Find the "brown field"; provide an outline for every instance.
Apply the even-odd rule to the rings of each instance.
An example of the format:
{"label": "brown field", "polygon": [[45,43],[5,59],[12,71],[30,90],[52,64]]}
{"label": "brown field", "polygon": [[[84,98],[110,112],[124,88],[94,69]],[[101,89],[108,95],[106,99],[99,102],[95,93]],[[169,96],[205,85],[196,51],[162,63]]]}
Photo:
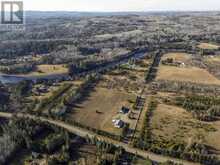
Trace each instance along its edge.
{"label": "brown field", "polygon": [[203,49],[215,50],[219,48],[219,46],[214,44],[208,43],[202,43],[198,45],[198,48]]}
{"label": "brown field", "polygon": [[220,65],[220,55],[216,55],[214,56],[208,56],[204,57],[204,61],[212,64],[213,63],[219,63]]}
{"label": "brown field", "polygon": [[[128,100],[134,100],[135,96],[131,94],[125,93],[127,92],[122,92],[115,90],[105,89],[107,88],[96,87],[91,93],[87,99],[83,101],[74,108],[73,108],[71,116],[69,116],[71,119],[85,125],[98,129],[113,133],[119,135],[120,135],[121,131],[121,130],[113,127],[112,120],[115,119],[117,115],[118,117],[118,112],[122,106],[126,106],[131,108],[132,104],[128,102],[130,101]],[[96,111],[102,112],[100,114],[96,113]]]}
{"label": "brown field", "polygon": [[68,68],[67,68],[63,65],[38,65],[36,71],[32,72],[28,74],[23,75],[26,76],[40,76],[47,75],[60,74],[64,74],[68,73]]}
{"label": "brown field", "polygon": [[214,55],[216,56],[208,56],[203,58],[203,61],[210,73],[211,73],[217,77],[219,80],[220,78],[220,56],[218,55]]}
{"label": "brown field", "polygon": [[192,58],[190,54],[184,53],[168,53],[164,55],[163,54],[162,60],[166,60],[168,58],[173,58],[175,62],[176,61],[180,61],[185,63]]}
{"label": "brown field", "polygon": [[207,70],[195,67],[182,68],[178,67],[170,66],[160,66],[158,73],[157,80],[167,80],[180,81],[197,83],[202,84],[213,84],[218,85],[220,84],[220,80],[218,79],[210,73]]}
{"label": "brown field", "polygon": [[201,122],[193,118],[191,114],[182,108],[177,107],[164,104],[159,104],[157,109],[155,111],[151,121],[152,132],[154,136],[153,137],[159,140],[161,139],[170,140],[168,141],[173,140],[187,143],[192,142],[192,140],[200,141],[204,143],[206,143],[206,138],[208,134],[213,135],[215,135],[216,128],[213,124],[204,122]]}

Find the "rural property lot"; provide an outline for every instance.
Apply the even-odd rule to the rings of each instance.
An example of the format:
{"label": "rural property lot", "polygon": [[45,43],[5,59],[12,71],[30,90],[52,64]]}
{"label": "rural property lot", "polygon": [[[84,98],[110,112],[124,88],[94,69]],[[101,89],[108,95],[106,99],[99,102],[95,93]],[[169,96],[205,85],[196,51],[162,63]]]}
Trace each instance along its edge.
{"label": "rural property lot", "polygon": [[205,49],[214,50],[219,48],[219,46],[214,44],[208,43],[202,43],[197,46],[201,49]]}
{"label": "rural property lot", "polygon": [[192,58],[192,55],[185,53],[168,53],[164,55],[163,54],[162,60],[164,60],[168,58],[172,58],[174,61],[178,61],[186,63],[187,62]]}
{"label": "rural property lot", "polygon": [[167,53],[162,57],[162,61],[163,61],[169,58],[173,59],[174,63],[179,62],[177,63],[182,63],[185,65],[175,66],[166,64],[166,65],[161,63],[158,71],[156,80],[164,80],[179,81],[196,83],[200,84],[215,85],[220,85],[220,80],[208,71],[208,70],[194,66],[193,67],[192,60],[193,59],[192,55],[184,53]]}
{"label": "rural property lot", "polygon": [[29,74],[27,74],[31,76],[46,75],[61,74],[63,74],[68,73],[68,69],[63,65],[38,65],[36,71],[32,72]]}
{"label": "rural property lot", "polygon": [[220,125],[219,121],[217,122],[205,122],[199,121],[192,117],[192,115],[188,112],[185,109],[174,106],[163,104],[159,104],[153,115],[151,122],[151,126],[153,138],[154,139],[161,143],[161,145],[165,145],[167,147],[174,142],[177,143],[184,143],[188,145],[192,144],[193,142],[197,142],[205,144],[211,147],[210,150],[219,156],[220,154],[220,142],[218,137],[220,136]]}
{"label": "rural property lot", "polygon": [[160,66],[157,78],[155,79],[160,80],[168,80],[190,82],[194,83],[216,85],[220,85],[220,80],[218,79],[210,73],[207,70],[195,67],[191,67],[183,68],[172,66]]}
{"label": "rural property lot", "polygon": [[[82,124],[88,126],[98,129],[102,130],[119,135],[121,134],[121,130],[116,128],[114,128],[112,121],[118,114],[118,113],[122,106],[126,106],[130,108],[132,107],[132,104],[128,101],[131,100],[135,100],[135,95],[126,93],[127,92],[120,92],[116,90],[111,90],[104,88],[98,87],[97,86],[86,99],[81,104],[77,104],[73,109],[71,114],[70,114],[69,118]],[[98,111],[99,113],[96,112]]]}

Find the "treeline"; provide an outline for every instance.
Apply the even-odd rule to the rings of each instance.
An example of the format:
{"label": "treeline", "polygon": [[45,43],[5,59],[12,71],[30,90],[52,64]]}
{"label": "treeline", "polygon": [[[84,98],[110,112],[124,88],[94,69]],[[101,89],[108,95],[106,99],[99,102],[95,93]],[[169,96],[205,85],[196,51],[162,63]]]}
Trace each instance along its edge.
{"label": "treeline", "polygon": [[[66,83],[64,84],[57,90],[52,92],[51,96],[40,101],[37,106],[37,110],[41,110],[43,109],[52,107],[53,105],[59,103],[55,101],[60,97],[68,90],[72,87],[72,84]],[[36,104],[36,102],[33,103]]]}
{"label": "treeline", "polygon": [[38,134],[43,130],[46,125],[37,121],[29,119],[22,119],[14,118],[9,124],[1,126],[3,131],[3,136],[0,136],[0,146],[1,144],[0,151],[0,164],[8,164],[10,161],[18,151],[25,148],[30,149],[33,141],[32,141],[34,136]]}
{"label": "treeline", "polygon": [[125,151],[122,147],[118,147],[110,143],[106,143],[108,142],[98,140],[96,137],[92,138],[87,137],[86,140],[87,143],[90,144],[95,145],[97,149],[97,164],[100,165],[106,165],[110,164],[115,165],[119,165],[124,163],[128,164],[132,163],[133,165],[133,158],[136,156],[131,154],[125,152]]}
{"label": "treeline", "polygon": [[144,122],[142,127],[140,135],[138,139],[135,139],[134,145],[139,148],[146,149],[150,147],[152,142],[152,138],[150,124],[151,118],[153,114],[153,112],[157,107],[157,103],[158,105],[157,101],[152,98],[151,99],[151,100],[149,104],[148,103],[148,108],[144,118]]}
{"label": "treeline", "polygon": [[159,80],[161,81],[153,82],[150,88],[151,90],[156,91],[168,92],[172,92],[176,93],[176,92],[185,94],[192,93],[192,94],[195,93],[200,94],[204,93],[208,95],[214,95],[218,96],[220,93],[220,86],[218,85],[209,85],[193,83],[185,82],[181,82],[165,80]]}
{"label": "treeline", "polygon": [[158,67],[160,63],[161,58],[163,54],[161,51],[157,51],[159,52],[156,52],[154,59],[154,60],[151,66],[147,72],[145,76],[145,79],[146,83],[149,83],[153,81],[156,77],[157,71],[158,71]]}
{"label": "treeline", "polygon": [[188,95],[185,97],[176,97],[175,102],[176,105],[181,106],[188,111],[192,113],[194,117],[200,120],[205,121],[212,121],[216,119],[216,117],[219,117],[220,115],[220,99],[219,97],[200,95]]}
{"label": "treeline", "polygon": [[46,40],[44,41],[27,41],[23,42],[23,41],[12,42],[8,41],[10,42],[1,43],[0,46],[0,57],[3,58],[9,59],[14,58],[18,56],[21,56],[35,54],[46,54],[51,52],[57,49],[58,46],[61,45],[69,44],[69,42],[67,41],[60,41]]}
{"label": "treeline", "polygon": [[82,124],[77,122],[70,119],[65,119],[65,122],[69,123],[77,127],[78,127],[88,130],[97,134],[98,135],[99,135],[111,138],[112,139],[119,141],[122,141],[123,137],[118,135],[112,134],[112,133],[101,130],[88,126]]}
{"label": "treeline", "polygon": [[0,111],[4,111],[4,110],[8,109],[8,106],[10,102],[10,95],[8,90],[3,84],[2,85],[0,81]]}
{"label": "treeline", "polygon": [[131,52],[125,54],[120,56],[118,56],[112,59],[97,61],[98,60],[90,61],[82,61],[76,64],[73,64],[69,65],[69,74],[72,76],[76,76],[74,75],[80,74],[84,72],[94,71],[94,70],[102,68],[107,68],[109,66],[114,66],[114,64],[121,62],[119,61],[128,60],[130,58],[134,57],[135,55],[139,53],[143,53],[146,52],[147,49],[145,48],[141,49],[136,49]]}
{"label": "treeline", "polygon": [[204,144],[196,143],[196,142],[189,145],[188,146],[184,143],[173,141],[164,141],[166,140],[159,141],[154,138],[153,138],[151,130],[150,121],[153,114],[153,112],[156,108],[158,104],[156,100],[151,100],[148,106],[148,110],[145,116],[144,123],[144,124],[141,130],[140,136],[136,139],[135,139],[133,143],[134,147],[153,152],[154,153],[163,155],[168,156],[170,156],[196,162],[199,162],[203,164],[210,165],[218,165],[219,161],[216,156],[212,155],[213,154],[209,152],[209,148],[205,145]]}
{"label": "treeline", "polygon": [[15,65],[17,64],[5,67],[0,67],[0,72],[7,74],[24,74],[29,73],[35,70],[36,70],[36,65],[34,64],[26,64],[22,65],[24,64]]}

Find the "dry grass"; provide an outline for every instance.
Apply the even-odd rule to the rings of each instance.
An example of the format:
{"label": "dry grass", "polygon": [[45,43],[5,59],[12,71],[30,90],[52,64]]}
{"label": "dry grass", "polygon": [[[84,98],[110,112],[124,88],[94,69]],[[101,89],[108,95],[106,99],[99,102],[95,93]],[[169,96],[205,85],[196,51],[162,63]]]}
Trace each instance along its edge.
{"label": "dry grass", "polygon": [[67,73],[68,71],[68,69],[63,65],[40,65],[37,67],[37,71],[38,73],[47,74],[58,74]]}
{"label": "dry grass", "polygon": [[[120,92],[115,90],[111,90],[103,88],[98,87],[92,92],[91,92],[90,96],[80,104],[77,105],[76,108],[73,108],[73,111],[70,117],[73,120],[85,125],[98,129],[113,133],[119,135],[120,135],[121,131],[122,130],[113,127],[112,121],[118,114],[118,112],[122,106],[132,107],[128,100],[134,99],[136,97],[135,96],[124,92]],[[96,111],[102,112],[100,113],[96,113]]]}
{"label": "dry grass", "polygon": [[202,43],[198,45],[198,48],[203,49],[215,50],[219,48],[219,47],[220,46],[209,43]]}
{"label": "dry grass", "polygon": [[215,55],[217,56],[206,56],[204,57],[204,61],[212,64],[213,63],[220,63],[220,55]]}
{"label": "dry grass", "polygon": [[167,58],[171,58],[175,60],[173,61],[180,61],[185,63],[192,58],[190,54],[184,53],[169,53],[165,54],[162,58],[162,60],[166,60]]}
{"label": "dry grass", "polygon": [[154,112],[154,114],[151,121],[151,125],[153,136],[153,138],[158,140],[175,141],[184,142],[188,144],[194,141],[203,143],[217,150],[213,151],[218,155],[220,155],[220,143],[219,139],[220,133],[220,121],[212,122],[206,122],[198,121],[197,119],[193,118],[192,114],[188,112],[184,109],[179,107],[163,104],[159,104],[157,108]]}
{"label": "dry grass", "polygon": [[181,108],[174,106],[167,105],[163,104],[159,104],[157,109],[155,111],[153,117],[151,121],[152,132],[155,138],[159,140],[160,139],[179,141],[185,142],[188,143],[192,140],[196,140],[198,141],[205,142],[205,137],[206,137],[208,133],[213,133],[214,128],[212,124],[204,123],[206,122],[201,122],[193,118],[191,114],[185,110]]}
{"label": "dry grass", "polygon": [[63,65],[38,65],[36,71],[32,72],[27,75],[27,74],[24,76],[40,76],[49,75],[60,74],[64,74],[68,73],[68,68]]}
{"label": "dry grass", "polygon": [[217,121],[212,123],[214,127],[217,131],[207,134],[206,135],[205,139],[207,144],[214,148],[218,150],[218,154],[220,155],[220,139],[219,141],[220,133],[220,121]]}
{"label": "dry grass", "polygon": [[220,84],[220,80],[218,79],[206,70],[195,67],[183,68],[171,66],[160,66],[158,73],[157,80],[167,80],[180,81],[197,83],[202,84],[213,84],[218,85]]}

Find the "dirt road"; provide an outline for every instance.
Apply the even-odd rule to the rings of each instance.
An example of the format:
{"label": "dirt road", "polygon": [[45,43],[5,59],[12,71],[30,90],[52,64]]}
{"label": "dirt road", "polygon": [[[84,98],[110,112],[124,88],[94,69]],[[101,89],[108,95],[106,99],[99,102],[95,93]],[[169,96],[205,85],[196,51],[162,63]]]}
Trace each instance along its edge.
{"label": "dirt road", "polygon": [[[95,137],[99,139],[100,140],[102,140],[124,148],[126,152],[136,154],[145,158],[148,158],[154,161],[159,162],[164,162],[168,160],[170,160],[176,163],[182,164],[185,165],[198,165],[200,164],[196,163],[189,162],[182,160],[164,156],[155,154],[150,152],[145,151],[138,149],[132,147],[127,144],[112,140],[103,136],[98,135],[85,129],[82,129],[72,125],[67,124],[61,121],[56,121],[42,117],[37,117],[32,115],[24,114],[16,114],[17,117],[23,118],[23,117],[32,119],[37,120],[39,120],[43,122],[47,122],[58,127],[64,128],[66,130],[81,137]],[[9,119],[13,117],[13,114],[9,113],[0,112],[0,117],[6,118],[10,118]]]}

